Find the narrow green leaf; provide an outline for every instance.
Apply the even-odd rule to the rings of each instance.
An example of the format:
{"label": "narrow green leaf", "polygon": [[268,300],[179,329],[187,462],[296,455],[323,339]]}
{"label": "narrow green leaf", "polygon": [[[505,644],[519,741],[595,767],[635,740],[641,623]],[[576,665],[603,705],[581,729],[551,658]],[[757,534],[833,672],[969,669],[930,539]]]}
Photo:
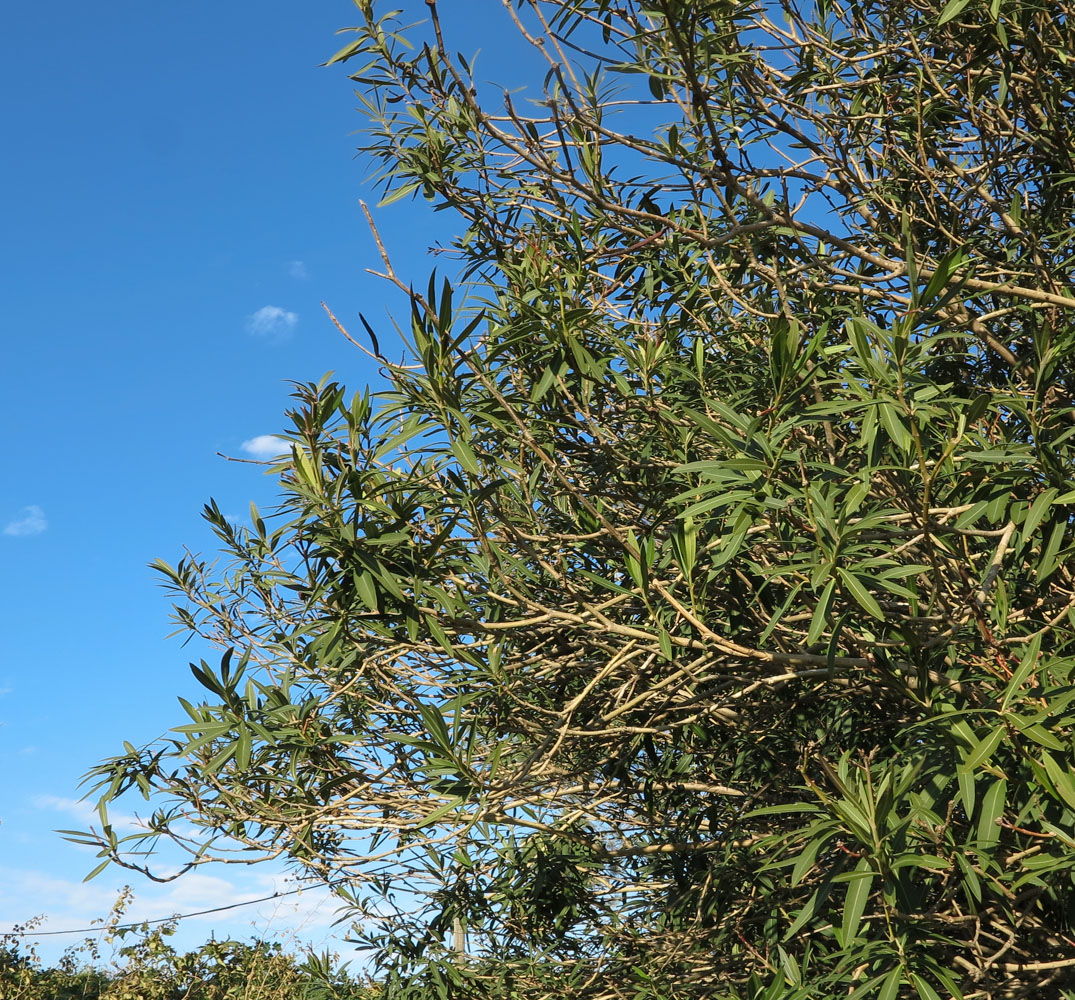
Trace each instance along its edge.
{"label": "narrow green leaf", "polygon": [[896,1000],[903,977],[902,969],[896,968],[891,971],[887,974],[877,995],[877,1000]]}
{"label": "narrow green leaf", "polygon": [[927,854],[910,854],[897,858],[891,866],[894,871],[907,867],[914,867],[932,871],[946,871],[952,867],[948,860],[937,855]]}
{"label": "narrow green leaf", "polygon": [[909,452],[913,445],[913,439],[904,422],[904,418],[895,405],[887,402],[880,402],[877,407],[881,423],[895,445],[903,452]]}
{"label": "narrow green leaf", "polygon": [[807,641],[810,646],[817,642],[827,625],[829,612],[836,583],[835,579],[830,579],[825,586],[815,608],[808,633]]}
{"label": "narrow green leaf", "polygon": [[1005,734],[1004,727],[998,725],[990,734],[979,742],[975,748],[965,759],[962,766],[968,770],[972,770],[987,762],[999,745]]}
{"label": "narrow green leaf", "polygon": [[319,489],[322,485],[318,467],[311,457],[302,447],[296,445],[292,448],[295,472],[311,489]]}
{"label": "narrow green leaf", "polygon": [[957,777],[965,811],[969,815],[973,815],[975,809],[976,799],[975,770],[964,766],[957,769]]}
{"label": "narrow green leaf", "polygon": [[85,883],[90,881],[107,868],[111,863],[111,859],[107,859],[96,866],[86,875],[82,881]]}
{"label": "narrow green leaf", "polygon": [[1042,726],[1037,724],[1031,724],[1020,727],[1020,732],[1042,747],[1056,751],[1065,751],[1068,746]]}
{"label": "narrow green leaf", "polygon": [[435,823],[454,810],[460,807],[462,800],[454,796],[451,800],[435,808],[428,814],[423,817],[415,826],[420,829]]}
{"label": "narrow green leaf", "polygon": [[435,705],[424,703],[419,705],[419,710],[426,727],[431,736],[441,749],[450,752],[454,752],[454,746],[450,738],[447,726],[440,708]]}
{"label": "narrow green leaf", "polygon": [[202,775],[209,776],[215,775],[235,754],[238,746],[238,740],[228,744],[220,751],[207,763],[200,767],[199,771]]}
{"label": "narrow green leaf", "polygon": [[1023,539],[1028,541],[1035,532],[1052,505],[1059,491],[1055,488],[1049,488],[1042,492],[1033,502],[1021,527],[1021,532]]}
{"label": "narrow green leaf", "polygon": [[832,836],[831,832],[826,832],[825,834],[810,841],[805,849],[796,857],[791,876],[791,885],[795,886],[799,884],[804,876],[813,868],[820,849],[831,840]]}
{"label": "narrow green leaf", "polygon": [[877,370],[876,357],[871,344],[871,337],[879,339],[881,335],[880,330],[876,325],[863,317],[856,317],[848,319],[846,326],[851,344],[859,361],[867,371],[876,374]]}
{"label": "narrow green leaf", "polygon": [[801,929],[805,926],[820,913],[822,907],[827,900],[833,889],[835,884],[831,879],[826,879],[806,904],[800,910],[782,938],[784,942],[794,939]]}
{"label": "narrow green leaf", "polygon": [[1063,768],[1059,764],[1048,751],[1042,751],[1042,758],[1047,774],[1061,797],[1070,808],[1075,809],[1075,782],[1069,769]]}
{"label": "narrow green leaf", "polygon": [[444,651],[450,656],[456,656],[457,652],[453,644],[444,630],[434,616],[430,615],[425,617],[426,625],[430,633]]}
{"label": "narrow green leaf", "polygon": [[252,743],[250,731],[244,726],[240,726],[238,730],[238,739],[235,752],[235,759],[237,768],[241,771],[246,771],[249,767],[251,755]]}
{"label": "narrow green leaf", "polygon": [[921,1000],[941,1000],[941,998],[934,988],[922,976],[912,972],[910,975],[911,980],[915,987]]}
{"label": "narrow green leaf", "polygon": [[1035,573],[1036,578],[1039,583],[1044,582],[1055,570],[1059,564],[1057,556],[1067,531],[1068,525],[1066,519],[1055,524],[1048,540],[1041,554]]}
{"label": "narrow green leaf", "polygon": [[402,184],[399,188],[391,189],[378,203],[378,207],[385,207],[413,193],[421,187],[421,182],[417,181]]}
{"label": "narrow green leaf", "polygon": [[469,444],[460,438],[454,438],[451,443],[452,452],[466,471],[475,476],[481,476],[481,468],[473,451]]}
{"label": "narrow green leaf", "polygon": [[835,675],[835,660],[838,652],[840,635],[850,614],[846,612],[841,615],[833,629],[831,634],[826,653],[826,658],[830,679]]}
{"label": "narrow green leaf", "polygon": [[884,620],[884,615],[875,598],[871,595],[862,581],[858,576],[838,566],[837,572],[842,582],[857,604],[877,620]]}
{"label": "narrow green leaf", "polygon": [[[945,258],[941,263],[923,297],[927,301],[933,297],[939,289],[943,287],[947,280],[951,265],[946,263],[949,258]],[[949,0],[938,18],[937,25],[941,26],[959,16],[969,4],[970,0]],[[936,277],[941,273],[945,274],[937,288],[932,291]]]}
{"label": "narrow green leaf", "polygon": [[783,947],[778,945],[777,951],[781,966],[786,980],[790,985],[797,986],[801,985],[801,971],[799,966],[793,955],[786,951]]}
{"label": "narrow green leaf", "polygon": [[381,612],[380,603],[374,579],[369,572],[360,572],[353,575],[354,584],[359,597],[369,610],[375,612]]}
{"label": "narrow green leaf", "polygon": [[1006,802],[1007,779],[996,779],[983,797],[982,806],[977,829],[977,845],[979,850],[988,850],[994,847],[998,843],[1000,835],[999,821],[1003,814]]}
{"label": "narrow green leaf", "polygon": [[861,920],[873,888],[874,874],[867,858],[861,858],[855,868],[855,877],[849,882],[845,899],[841,929],[842,933],[842,944],[845,949],[858,937]]}
{"label": "narrow green leaf", "polygon": [[1001,704],[1002,710],[1006,710],[1023,685],[1036,668],[1040,651],[1042,637],[1040,633],[1029,642],[1020,659],[1020,663],[1007,686]]}
{"label": "narrow green leaf", "polygon": [[327,67],[336,63],[345,61],[351,58],[364,47],[364,40],[360,39],[350,43],[339,50],[322,65]]}

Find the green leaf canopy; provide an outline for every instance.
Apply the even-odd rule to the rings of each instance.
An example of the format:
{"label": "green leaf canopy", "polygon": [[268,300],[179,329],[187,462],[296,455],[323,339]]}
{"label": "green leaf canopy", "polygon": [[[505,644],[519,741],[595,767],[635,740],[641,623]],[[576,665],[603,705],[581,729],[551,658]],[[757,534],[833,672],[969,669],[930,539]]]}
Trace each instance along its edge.
{"label": "green leaf canopy", "polygon": [[[544,80],[486,82],[480,61],[454,53],[467,42],[461,11],[429,1],[422,25],[358,0],[358,24],[333,60],[351,69],[366,120],[363,154],[378,168],[385,203],[420,194],[460,219],[446,272],[412,288],[385,252],[380,270],[411,297],[406,364],[381,360],[391,388],[350,398],[336,383],[297,384],[278,510],[242,529],[206,507],[226,558],[157,565],[177,594],[179,625],[221,646],[222,665],[194,667],[207,696],[165,740],[106,760],[91,772],[106,826],[89,837],[107,858],[138,867],[145,840],[170,836],[200,864],[217,857],[287,857],[304,872],[333,882],[381,964],[387,995],[618,998],[1075,997],[1075,859],[1073,423],[1073,14],[1065,2],[805,2],[552,0],[488,6],[545,70]],[[160,805],[148,829],[123,838],[107,824],[107,807],[130,789]]]}

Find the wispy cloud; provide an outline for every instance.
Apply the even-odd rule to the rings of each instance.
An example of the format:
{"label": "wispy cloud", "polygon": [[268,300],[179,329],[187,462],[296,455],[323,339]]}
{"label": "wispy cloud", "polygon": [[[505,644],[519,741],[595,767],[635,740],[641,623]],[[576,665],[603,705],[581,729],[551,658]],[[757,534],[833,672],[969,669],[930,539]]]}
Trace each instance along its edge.
{"label": "wispy cloud", "polygon": [[36,505],[31,505],[23,508],[16,517],[7,523],[3,530],[3,534],[10,536],[30,536],[40,534],[47,529],[48,523],[42,508]]}
{"label": "wispy cloud", "polygon": [[294,260],[289,262],[288,269],[289,276],[298,280],[305,280],[309,278],[309,271],[303,260]]}
{"label": "wispy cloud", "polygon": [[249,316],[247,320],[247,327],[250,332],[258,336],[287,335],[296,325],[299,318],[297,314],[274,305],[267,305],[262,307]]}
{"label": "wispy cloud", "polygon": [[[37,809],[61,813],[78,821],[86,827],[100,826],[100,817],[95,805],[84,799],[78,800],[66,797],[44,794],[33,796],[32,802]],[[112,826],[118,829],[133,830],[146,828],[146,823],[134,815],[129,815],[116,812],[109,812],[109,819]],[[26,748],[32,750],[37,748]]]}
{"label": "wispy cloud", "polygon": [[[168,918],[177,914],[198,914],[180,922],[178,934],[171,941],[180,951],[196,947],[210,936],[278,940],[287,948],[309,946],[334,949],[341,945],[335,924],[339,903],[325,889],[312,887],[299,894],[284,896],[222,912],[198,913],[296,889],[294,881],[283,874],[251,873],[242,878],[225,878],[199,871],[186,873],[176,881],[162,886],[140,885],[123,919],[125,923]],[[0,933],[38,913],[48,913],[41,931],[88,928],[102,917],[120,890],[117,879],[109,879],[107,873],[90,883],[82,883],[43,871],[0,867]],[[36,949],[49,963],[59,957],[62,947],[80,942],[78,937],[43,938]]]}
{"label": "wispy cloud", "polygon": [[253,438],[243,441],[241,445],[242,450],[253,457],[261,459],[267,459],[288,454],[291,446],[289,442],[279,437],[272,435],[260,435]]}

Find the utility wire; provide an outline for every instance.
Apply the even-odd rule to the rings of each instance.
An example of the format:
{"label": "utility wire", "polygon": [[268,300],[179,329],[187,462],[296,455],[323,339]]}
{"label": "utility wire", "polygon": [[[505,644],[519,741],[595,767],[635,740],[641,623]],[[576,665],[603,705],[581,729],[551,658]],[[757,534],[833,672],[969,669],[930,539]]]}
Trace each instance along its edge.
{"label": "utility wire", "polygon": [[[24,930],[16,931],[0,931],[0,938],[19,938],[99,933],[107,930],[112,931],[133,930],[146,926],[176,922],[193,917],[213,914],[289,896],[319,888],[321,886],[309,886],[276,893],[259,898],[188,913],[112,926],[105,924],[83,928],[43,931]],[[348,880],[341,879],[324,884],[325,889]]]}

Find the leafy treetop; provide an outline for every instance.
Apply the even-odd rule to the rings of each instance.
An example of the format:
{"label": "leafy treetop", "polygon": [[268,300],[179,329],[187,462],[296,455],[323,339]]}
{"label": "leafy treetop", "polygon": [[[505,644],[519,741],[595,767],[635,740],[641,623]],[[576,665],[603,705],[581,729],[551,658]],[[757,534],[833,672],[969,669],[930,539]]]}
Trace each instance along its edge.
{"label": "leafy treetop", "polygon": [[382,249],[381,273],[410,295],[409,358],[381,362],[391,387],[350,397],[333,381],[297,385],[278,509],[239,528],[210,503],[205,513],[227,556],[221,565],[193,556],[159,568],[179,597],[179,624],[223,648],[220,667],[194,666],[208,695],[167,738],[102,762],[91,774],[103,809],[131,789],[162,803],[145,830],[124,837],[107,824],[89,837],[107,861],[142,867],[139,851],[164,836],[191,850],[191,862],[279,857],[337,885],[363,940],[378,951],[389,996],[835,998],[1075,996],[1073,705],[1075,387],[1073,13],[1069,1],[952,0],[944,6],[864,0],[518,0],[488,9],[546,70],[539,88],[495,90],[465,55],[466,25],[427,0],[423,24],[357,0],[358,23],[331,63],[346,63],[367,119],[364,148],[389,201],[417,194],[459,217],[454,276],[411,288]]}

